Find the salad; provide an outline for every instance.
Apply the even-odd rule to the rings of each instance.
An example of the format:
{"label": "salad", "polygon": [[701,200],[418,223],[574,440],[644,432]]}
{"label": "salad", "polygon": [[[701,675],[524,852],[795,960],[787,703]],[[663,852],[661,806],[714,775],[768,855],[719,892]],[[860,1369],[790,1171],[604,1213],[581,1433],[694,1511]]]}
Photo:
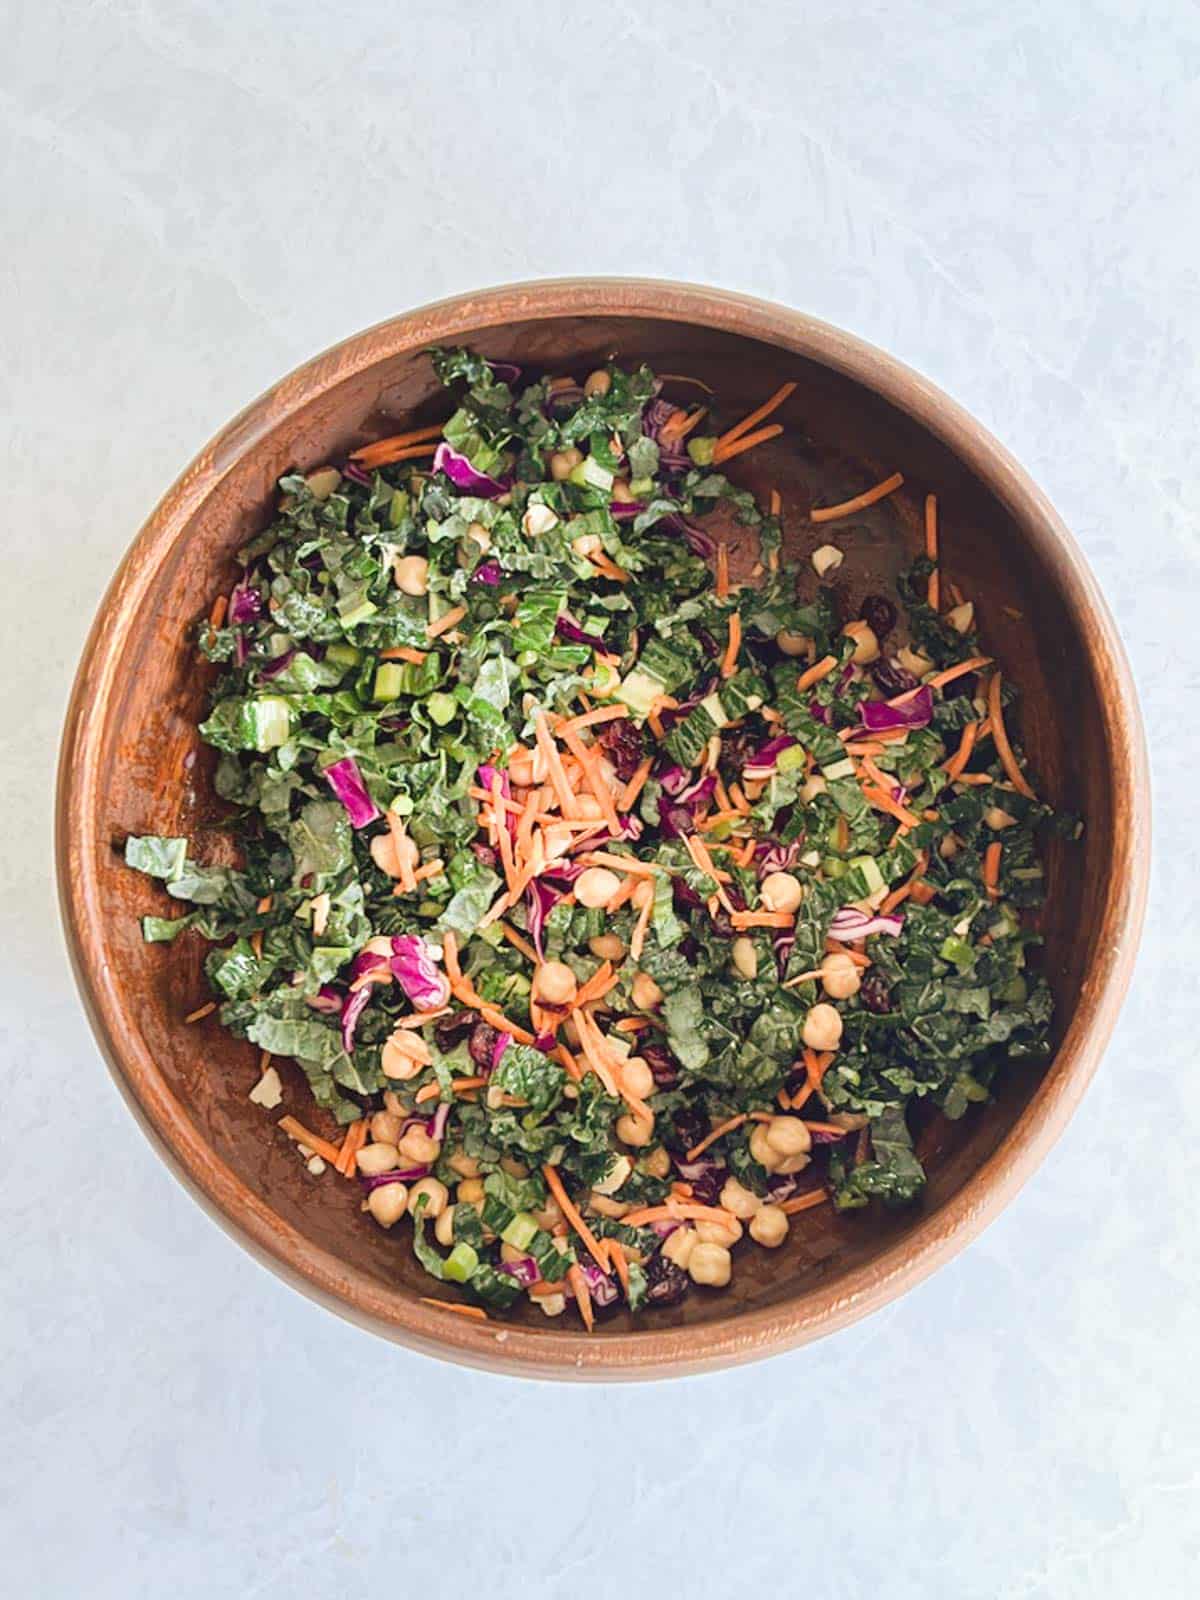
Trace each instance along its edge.
{"label": "salad", "polygon": [[[926,499],[926,540],[894,599],[877,593],[844,617],[831,579],[855,547],[854,513],[902,487],[899,473],[845,503],[806,513],[827,541],[798,566],[783,559],[780,496],[761,506],[725,469],[783,429],[775,415],[795,384],[723,431],[704,387],[610,364],[586,377],[534,376],[462,349],[430,352],[436,375],[457,396],[448,420],[365,445],[340,465],[283,478],[272,522],[239,553],[241,575],[197,629],[199,653],[220,668],[199,737],[219,753],[214,786],[231,811],[239,864],[211,865],[184,837],[130,837],[125,858],[191,909],[143,919],[147,941],[201,936],[213,996],[187,1019],[211,1015],[262,1052],[255,1098],[317,1179],[358,1184],[370,1224],[398,1231],[453,1309],[479,1317],[528,1297],[546,1316],[660,1308],[731,1281],[735,1247],[780,1247],[799,1213],[916,1202],[925,1176],[913,1129],[981,1103],[1006,1063],[1048,1055],[1051,993],[1027,961],[1043,887],[1038,828],[1079,829],[1038,800],[1012,732],[1013,687],[976,639],[974,607],[942,573],[935,496]],[[758,549],[746,582],[730,581],[729,535]]]}

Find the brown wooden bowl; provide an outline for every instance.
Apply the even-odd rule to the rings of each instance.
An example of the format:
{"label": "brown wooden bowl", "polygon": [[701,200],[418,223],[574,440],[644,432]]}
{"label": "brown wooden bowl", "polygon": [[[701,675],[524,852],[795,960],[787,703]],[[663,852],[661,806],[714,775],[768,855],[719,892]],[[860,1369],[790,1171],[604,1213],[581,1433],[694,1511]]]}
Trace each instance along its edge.
{"label": "brown wooden bowl", "polygon": [[[791,311],[719,290],[637,280],[572,280],[502,288],[445,301],[361,333],[299,369],[233,420],[194,461],[149,519],[115,577],[84,651],[66,724],[58,791],[58,877],[71,957],[95,1032],[129,1104],[173,1168],[227,1231],[295,1286],[362,1325],[425,1352],[502,1372],[609,1379],[681,1374],[760,1357],[840,1328],[916,1284],[981,1230],[1031,1173],[1073,1113],[1109,1038],[1130,976],[1147,887],[1150,808],[1143,738],[1133,687],[1112,620],[1077,547],[1043,495],[991,435],[926,380],[848,334]],[[809,506],[841,499],[900,468],[905,490],[837,531],[848,600],[893,577],[917,550],[920,506],[927,490],[939,494],[945,570],[978,605],[984,642],[1022,689],[1020,732],[1046,797],[1087,817],[1083,843],[1051,849],[1044,965],[1057,996],[1056,1053],[1048,1068],[1011,1067],[992,1104],[926,1137],[932,1175],[921,1204],[901,1214],[835,1216],[827,1206],[798,1215],[784,1250],[745,1252],[728,1292],[697,1291],[679,1310],[618,1316],[593,1335],[531,1309],[509,1321],[472,1322],[420,1303],[430,1286],[405,1243],[358,1215],[356,1186],[311,1178],[265,1113],[245,1098],[257,1075],[254,1049],[225,1035],[214,1019],[185,1027],[182,1018],[205,997],[201,942],[188,934],[173,947],[143,945],[137,920],[165,897],[119,859],[128,833],[205,835],[207,852],[218,849],[220,809],[210,795],[211,756],[194,732],[209,681],[188,643],[190,626],[233,577],[232,551],[260,526],[281,473],[312,468],[404,422],[443,414],[425,349],[463,342],[488,355],[582,375],[609,354],[709,382],[731,409],[752,407],[787,378],[799,385],[781,414],[785,435],[735,464],[733,476],[759,492],[780,488],[792,547],[806,554],[830,533],[807,522]],[[299,1074],[285,1079],[290,1110],[308,1114]]]}

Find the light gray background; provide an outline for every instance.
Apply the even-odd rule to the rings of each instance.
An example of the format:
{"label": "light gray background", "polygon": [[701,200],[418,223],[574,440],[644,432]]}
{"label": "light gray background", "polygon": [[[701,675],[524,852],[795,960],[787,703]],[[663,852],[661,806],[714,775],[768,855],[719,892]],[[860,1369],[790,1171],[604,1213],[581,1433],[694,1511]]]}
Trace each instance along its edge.
{"label": "light gray background", "polygon": [[[342,1596],[363,1591],[591,1599],[654,1583],[698,1595],[787,1591],[834,1599],[1063,1600],[1194,1594],[1200,1539],[1196,1165],[1200,1126],[1196,1080],[1198,556],[1200,14],[1192,3],[972,3],[599,5],[9,2],[0,70],[0,397],[4,475],[0,988],[3,1235],[0,1520],[7,1590],[42,1597]],[[1156,773],[1158,878],[1139,975],[1105,1066],[1070,1131],[1015,1204],[967,1254],[899,1304],[820,1346],[726,1376],[634,1389],[562,1389],[492,1379],[415,1358],[339,1323],[265,1274],[216,1230],[160,1166],[112,1089],[75,1000],[51,896],[51,779],[70,673],[103,587],[145,513],[199,445],[243,403],[308,355],[372,321],[451,292],[507,279],[589,272],[703,279],[785,301],[872,339],[937,380],[1013,447],[1075,529],[1113,604],[1141,686]]]}

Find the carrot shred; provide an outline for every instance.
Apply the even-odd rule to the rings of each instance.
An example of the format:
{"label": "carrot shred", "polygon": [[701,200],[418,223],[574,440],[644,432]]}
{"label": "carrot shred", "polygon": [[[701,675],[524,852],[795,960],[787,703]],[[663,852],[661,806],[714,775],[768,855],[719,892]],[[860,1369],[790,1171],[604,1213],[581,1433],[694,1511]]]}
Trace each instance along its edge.
{"label": "carrot shred", "polygon": [[708,413],[708,407],[702,407],[689,414],[681,407],[660,429],[660,442],[665,443],[681,441],[696,428]]}
{"label": "carrot shred", "polygon": [[442,938],[443,956],[448,976],[452,982],[462,980],[462,974],[458,958],[457,937],[453,931],[447,929]]}
{"label": "carrot shred", "polygon": [[452,608],[436,620],[429,623],[425,628],[426,637],[432,639],[442,636],[452,630],[467,614],[467,607],[461,604]]}
{"label": "carrot shred", "polygon": [[810,1048],[806,1047],[803,1052],[803,1063],[811,1086],[814,1092],[819,1091],[822,1077],[832,1057],[829,1053],[819,1054]]}
{"label": "carrot shred", "polygon": [[411,893],[417,886],[414,870],[409,859],[409,842],[402,818],[394,811],[390,809],[385,814],[385,818],[393,844],[397,862],[401,887],[404,892]]}
{"label": "carrot shred", "polygon": [[594,1330],[594,1315],[590,1292],[581,1268],[576,1262],[567,1269],[567,1279],[572,1289],[580,1315],[589,1334]]}
{"label": "carrot shred", "polygon": [[797,692],[803,692],[828,675],[838,664],[837,657],[828,654],[800,675],[797,684]]}
{"label": "carrot shred", "polygon": [[636,1227],[655,1221],[680,1220],[720,1221],[727,1224],[734,1219],[733,1214],[723,1208],[706,1206],[696,1202],[675,1201],[661,1205],[648,1207],[629,1213],[621,1219],[624,1225]]}
{"label": "carrot shred", "polygon": [[827,1202],[829,1198],[828,1193],[822,1189],[817,1189],[782,1202],[780,1209],[790,1216]]}
{"label": "carrot shred", "polygon": [[419,666],[423,664],[430,653],[410,647],[393,647],[380,652],[379,660],[398,660]]}
{"label": "carrot shred", "polygon": [[502,936],[527,959],[536,964],[538,960],[535,948],[507,922],[500,921],[499,926]]}
{"label": "carrot shred", "polygon": [[927,587],[927,605],[936,612],[940,607],[940,574],[938,566],[939,556],[938,513],[936,495],[930,494],[925,497],[924,508],[924,525],[925,553],[928,559],[935,563],[934,568],[929,575]]}
{"label": "carrot shred", "polygon": [[600,768],[598,755],[594,748],[585,744],[576,730],[569,723],[560,727],[559,732],[568,748],[579,763],[585,780],[594,797],[600,806],[604,820],[614,835],[621,835],[621,826],[611,793]]}
{"label": "carrot shred", "polygon": [[686,1161],[695,1161],[708,1148],[726,1134],[743,1125],[747,1119],[747,1114],[738,1114],[726,1120],[710,1131],[706,1137],[686,1152]]}
{"label": "carrot shred", "polygon": [[220,628],[224,622],[228,607],[228,597],[222,593],[214,599],[209,615],[210,627],[215,630]]}
{"label": "carrot shred", "polygon": [[780,911],[742,911],[736,910],[730,915],[733,926],[739,930],[757,927],[783,929],[790,929],[794,921],[793,914]]}
{"label": "carrot shred", "polygon": [[613,1266],[624,1293],[628,1300],[630,1292],[630,1280],[627,1261],[623,1246],[618,1240],[610,1238],[606,1242],[610,1261]]}
{"label": "carrot shred", "polygon": [[759,445],[782,434],[784,428],[779,424],[770,424],[744,436],[726,445],[718,444],[714,450],[712,461],[714,466],[722,464]]}
{"label": "carrot shred", "polygon": [[349,459],[354,461],[392,447],[403,448],[412,444],[439,438],[443,431],[445,423],[423,425],[382,439],[360,447],[349,454]]}
{"label": "carrot shred", "polygon": [[964,729],[960,743],[954,754],[942,764],[948,782],[953,782],[960,776],[970,758],[976,742],[981,724],[977,722],[970,722]]}
{"label": "carrot shred", "polygon": [[647,781],[654,759],[652,755],[644,758],[618,797],[616,804],[619,812],[628,812]]}
{"label": "carrot shred", "polygon": [[606,959],[597,970],[578,990],[571,1009],[577,1009],[603,997],[618,981],[611,962]]}
{"label": "carrot shred", "polygon": [[723,541],[718,544],[716,560],[716,571],[715,594],[718,599],[725,599],[729,593],[729,557],[727,544]]}
{"label": "carrot shred", "polygon": [[730,616],[728,642],[721,664],[720,670],[722,678],[731,678],[737,670],[737,659],[742,640],[742,627],[740,615],[736,611]]}
{"label": "carrot shred", "polygon": [[256,959],[261,959],[263,944],[263,931],[258,929],[251,937],[250,944]]}
{"label": "carrot shred", "polygon": [[577,731],[630,715],[629,707],[621,703],[613,703],[608,705],[596,708],[578,716],[560,721],[554,730],[560,738],[568,727]]}
{"label": "carrot shred", "polygon": [[341,1155],[341,1149],[320,1136],[313,1133],[291,1115],[280,1118],[276,1126],[296,1142],[307,1146],[336,1169]]}
{"label": "carrot shred", "polygon": [[544,757],[551,782],[561,810],[567,817],[575,813],[575,797],[567,778],[544,711],[539,708],[534,717],[536,742]]}
{"label": "carrot shred", "polygon": [[421,1302],[470,1319],[488,1321],[488,1314],[482,1307],[440,1299],[435,1297],[424,1296],[419,1297]]}
{"label": "carrot shred", "polygon": [[185,1024],[191,1024],[203,1019],[214,1012],[217,1007],[217,1001],[209,1001],[185,1016],[184,1020]]}
{"label": "carrot shred", "polygon": [[873,808],[884,811],[909,828],[914,828],[920,825],[920,819],[909,809],[893,799],[889,793],[877,787],[868,785],[863,788],[863,796]]}
{"label": "carrot shred", "polygon": [[567,1194],[557,1170],[550,1163],[542,1165],[542,1172],[548,1187],[563,1214],[594,1258],[602,1264],[605,1259],[605,1253],[597,1239]]}
{"label": "carrot shred", "polygon": [[1016,761],[1004,724],[1001,700],[1001,674],[998,670],[992,677],[988,685],[987,700],[992,736],[1004,770],[1018,792],[1032,801],[1036,796]]}
{"label": "carrot shred", "polygon": [[[992,657],[976,656],[941,671],[926,679],[924,683],[933,688],[942,687],[962,676],[991,664]],[[889,704],[896,703],[889,700]]]}
{"label": "carrot shred", "polygon": [[613,581],[624,584],[630,582],[630,574],[614,562],[605,554],[600,551],[587,557],[594,567],[595,566],[600,573]]}
{"label": "carrot shred", "polygon": [[742,438],[779,408],[791,395],[797,387],[796,382],[785,382],[768,399],[739,422],[719,436],[717,443],[717,450]]}
{"label": "carrot shred", "polygon": [[632,960],[636,962],[640,959],[643,952],[645,941],[654,904],[654,898],[649,896],[640,910],[631,936],[629,949]]}
{"label": "carrot shred", "polygon": [[662,874],[663,868],[656,863],[644,862],[635,857],[616,854],[601,850],[592,850],[578,859],[589,865],[598,865],[638,876],[656,877]]}
{"label": "carrot shred", "polygon": [[814,523],[821,523],[843,517],[868,507],[898,490],[905,481],[901,473],[896,472],[870,489],[850,499],[832,506],[813,509],[809,519]]}
{"label": "carrot shred", "polygon": [[927,864],[927,857],[922,853],[913,872],[903,885],[899,886],[885,897],[879,908],[879,915],[886,915],[891,912],[907,898],[911,896],[919,880],[924,874]]}
{"label": "carrot shred", "polygon": [[982,871],[982,877],[990,898],[998,898],[998,885],[1002,851],[1001,841],[992,841],[985,850]]}
{"label": "carrot shred", "polygon": [[366,1143],[368,1131],[368,1118],[362,1117],[350,1126],[343,1141],[336,1167],[343,1176],[352,1177],[355,1173],[358,1153]]}
{"label": "carrot shred", "polygon": [[911,897],[919,906],[928,904],[936,897],[936,891],[933,886],[923,881],[918,880],[911,885]]}
{"label": "carrot shred", "polygon": [[442,874],[445,870],[444,861],[440,858],[434,858],[415,869],[413,875],[415,882],[419,883]]}
{"label": "carrot shred", "polygon": [[792,1110],[801,1110],[803,1106],[814,1093],[813,1083],[808,1082],[791,1097],[790,1106]]}
{"label": "carrot shred", "polygon": [[782,508],[782,501],[780,493],[777,489],[771,489],[769,496],[769,514],[773,517],[779,518]]}

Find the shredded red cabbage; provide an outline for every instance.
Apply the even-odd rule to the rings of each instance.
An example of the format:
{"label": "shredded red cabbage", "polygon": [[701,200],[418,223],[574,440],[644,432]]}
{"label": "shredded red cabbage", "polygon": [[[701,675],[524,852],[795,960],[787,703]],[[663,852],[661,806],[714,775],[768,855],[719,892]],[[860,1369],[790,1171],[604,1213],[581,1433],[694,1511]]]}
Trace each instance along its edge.
{"label": "shredded red cabbage", "polygon": [[798,741],[793,736],[785,734],[773,738],[755,752],[744,765],[743,772],[749,772],[756,769],[770,770],[774,768],[778,756],[785,750],[796,745]]}
{"label": "shredded red cabbage", "polygon": [[368,472],[355,462],[348,462],[341,468],[343,476],[364,487],[370,487],[372,481]]}
{"label": "shredded red cabbage", "polygon": [[257,589],[244,585],[239,585],[232,591],[228,612],[229,624],[237,625],[255,620],[261,615],[263,607],[262,595]]}
{"label": "shredded red cabbage", "polygon": [[393,954],[390,963],[391,969],[410,1001],[420,1010],[434,1010],[445,1004],[450,994],[449,981],[437,966],[428,945],[419,935],[392,936]]}
{"label": "shredded red cabbage", "polygon": [[592,1302],[597,1306],[603,1308],[614,1304],[619,1297],[619,1287],[616,1280],[604,1274],[589,1256],[583,1256],[579,1263],[582,1274],[586,1282]]}
{"label": "shredded red cabbage", "polygon": [[619,520],[630,519],[638,515],[647,508],[645,503],[640,501],[627,501],[623,502],[612,500],[609,506],[609,510],[614,519]]}
{"label": "shredded red cabbage", "polygon": [[343,1007],[343,999],[338,990],[330,984],[323,984],[316,994],[306,996],[306,1004],[312,1009],[321,1013],[332,1014],[340,1013]]}
{"label": "shredded red cabbage", "polygon": [[400,1182],[405,1183],[415,1182],[429,1175],[431,1168],[426,1165],[399,1169],[378,1174],[368,1175],[360,1175],[360,1180],[366,1193],[386,1185]]}
{"label": "shredded red cabbage", "polygon": [[359,829],[378,819],[381,814],[370,795],[356,763],[353,757],[345,757],[324,768],[324,775],[337,797],[346,809],[353,827]]}
{"label": "shredded red cabbage", "polygon": [[435,452],[432,465],[435,472],[443,472],[458,488],[484,498],[495,498],[508,492],[512,486],[512,478],[497,479],[474,468],[468,458],[443,441],[438,446]]}
{"label": "shredded red cabbage", "polygon": [[[500,780],[500,794],[506,800],[511,799],[511,785],[508,774],[488,763],[482,763],[477,768],[477,781],[490,795],[493,787],[493,777],[498,776]],[[516,837],[520,819],[517,813],[505,807],[504,816],[510,836]]]}
{"label": "shredded red cabbage", "polygon": [[279,655],[274,657],[260,669],[260,676],[264,681],[272,679],[284,671],[295,657],[298,651],[294,648],[289,648]]}
{"label": "shredded red cabbage", "polygon": [[509,384],[519,381],[522,375],[522,367],[510,361],[498,360],[488,360],[487,365],[497,381]]}
{"label": "shredded red cabbage", "polygon": [[854,907],[848,906],[839,909],[832,920],[829,931],[830,937],[843,942],[866,938],[875,934],[898,936],[903,929],[904,917],[901,913],[871,916]]}
{"label": "shredded red cabbage", "polygon": [[859,705],[859,713],[863,728],[871,732],[878,732],[901,728],[917,729],[927,726],[932,719],[933,705],[932,689],[925,684],[900,706],[881,701],[862,701]]}
{"label": "shredded red cabbage", "polygon": [[586,645],[593,649],[602,651],[606,648],[603,639],[599,636],[586,631],[573,619],[565,615],[558,615],[555,624],[555,631],[561,637],[569,641]]}
{"label": "shredded red cabbage", "polygon": [[499,1065],[505,1052],[512,1042],[512,1036],[506,1032],[498,1032],[492,1048],[489,1072],[494,1072]]}
{"label": "shredded red cabbage", "polygon": [[365,984],[362,988],[350,994],[341,1012],[340,1027],[343,1048],[348,1056],[353,1052],[356,1027],[360,1016],[371,996],[371,986]]}
{"label": "shredded red cabbage", "polygon": [[471,581],[485,584],[489,586],[497,586],[501,582],[502,574],[502,569],[498,560],[491,558],[479,564],[472,575]]}
{"label": "shredded red cabbage", "polygon": [[529,1287],[541,1280],[541,1272],[535,1259],[530,1256],[524,1256],[515,1261],[502,1261],[497,1264],[497,1270],[516,1279],[524,1287]]}

